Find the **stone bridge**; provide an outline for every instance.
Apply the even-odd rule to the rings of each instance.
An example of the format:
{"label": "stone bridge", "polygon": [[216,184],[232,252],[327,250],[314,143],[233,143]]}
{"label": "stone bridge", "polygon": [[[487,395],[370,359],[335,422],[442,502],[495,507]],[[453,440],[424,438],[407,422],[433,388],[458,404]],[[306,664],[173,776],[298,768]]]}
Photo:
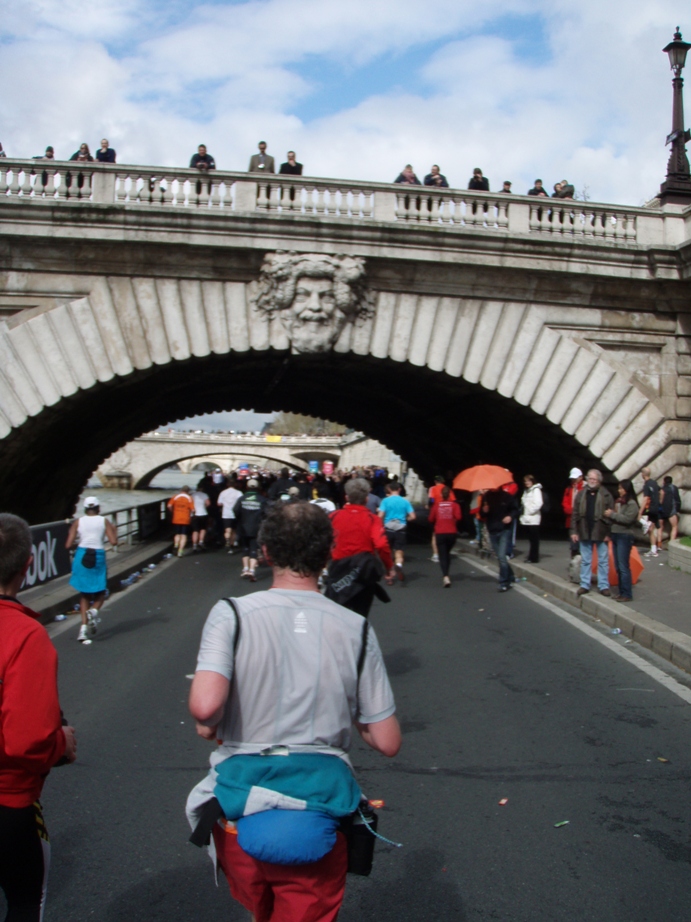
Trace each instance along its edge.
{"label": "stone bridge", "polygon": [[504,464],[517,474],[532,472],[557,496],[570,466],[600,465],[610,477],[638,477],[642,466],[651,465],[656,478],[670,472],[683,491],[686,529],[691,525],[691,209],[678,205],[644,208],[342,181],[218,172],[203,178],[186,169],[41,163],[3,159],[0,163],[0,375],[0,505],[38,521],[69,514],[82,484],[114,451],[160,425],[201,412],[243,407],[304,412],[365,432],[398,453],[425,478],[481,460]]}
{"label": "stone bridge", "polygon": [[[134,488],[144,488],[161,471],[172,464],[182,462],[181,469],[191,471],[195,463],[208,458],[218,459],[220,467],[231,467],[223,464],[222,457],[238,461],[273,461],[291,468],[307,470],[309,460],[332,461],[337,468],[345,440],[339,436],[312,437],[290,436],[270,437],[239,434],[170,432],[166,434],[155,432],[145,434],[117,451],[100,466],[96,474],[106,483],[114,474],[127,473]],[[183,463],[189,461],[189,466]]]}

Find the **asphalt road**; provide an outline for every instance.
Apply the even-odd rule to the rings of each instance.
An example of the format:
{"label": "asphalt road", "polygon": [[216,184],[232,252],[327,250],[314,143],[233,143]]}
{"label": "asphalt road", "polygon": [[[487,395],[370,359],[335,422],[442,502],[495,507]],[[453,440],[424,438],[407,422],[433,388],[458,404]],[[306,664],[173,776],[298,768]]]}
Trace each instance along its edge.
{"label": "asphalt road", "polygon": [[[350,878],[341,920],[501,920],[505,922],[687,922],[691,917],[691,834],[689,796],[691,737],[691,703],[657,681],[649,666],[643,671],[616,652],[621,639],[598,640],[562,619],[531,591],[498,594],[495,580],[470,562],[453,562],[453,588],[442,590],[439,570],[420,545],[411,549],[407,586],[394,586],[392,604],[375,603],[371,616],[387,660],[405,736],[401,754],[391,762],[357,744],[352,757],[365,793],[385,800],[379,831],[404,845],[401,849],[378,844],[371,878]],[[62,706],[79,733],[79,763],[52,772],[42,797],[54,852],[45,922],[246,920],[246,914],[231,900],[223,880],[217,889],[207,856],[186,842],[189,833],[183,811],[186,794],[205,772],[209,745],[196,737],[185,705],[200,632],[208,609],[218,597],[270,587],[268,569],[254,588],[239,579],[239,561],[219,552],[174,560],[109,604],[98,639],[87,649],[76,642],[76,625],[57,635]]]}

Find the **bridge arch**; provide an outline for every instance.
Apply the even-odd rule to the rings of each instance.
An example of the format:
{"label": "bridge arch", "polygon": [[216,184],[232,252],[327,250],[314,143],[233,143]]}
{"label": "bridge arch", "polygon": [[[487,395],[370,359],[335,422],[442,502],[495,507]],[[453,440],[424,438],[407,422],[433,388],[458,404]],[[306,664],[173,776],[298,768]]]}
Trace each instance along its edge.
{"label": "bridge arch", "polygon": [[393,448],[426,480],[440,470],[454,470],[481,459],[505,464],[519,473],[529,470],[556,486],[571,465],[597,463],[619,477],[632,476],[650,462],[666,472],[687,462],[688,448],[678,423],[667,414],[658,386],[604,345],[594,331],[616,327],[616,312],[578,307],[377,292],[372,315],[344,327],[332,351],[294,355],[281,322],[252,309],[247,283],[145,278],[96,278],[89,296],[43,310],[24,311],[0,326],[0,433],[3,461],[0,477],[0,505],[36,520],[69,515],[81,486],[103,460],[132,439],[174,419],[243,405],[260,411],[291,410],[341,422]]}

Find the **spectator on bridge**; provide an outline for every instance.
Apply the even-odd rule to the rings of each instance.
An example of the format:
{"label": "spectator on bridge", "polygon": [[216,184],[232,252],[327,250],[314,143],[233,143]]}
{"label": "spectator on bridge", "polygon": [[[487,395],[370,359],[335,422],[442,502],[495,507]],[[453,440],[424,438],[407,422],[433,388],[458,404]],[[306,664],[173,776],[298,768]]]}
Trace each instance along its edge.
{"label": "spectator on bridge", "polygon": [[216,169],[215,159],[207,152],[206,145],[200,143],[197,153],[193,155],[190,161],[189,168],[198,170],[201,172],[207,172]]}
{"label": "spectator on bridge", "polygon": [[536,179],[534,182],[534,186],[529,190],[527,194],[533,196],[538,196],[549,197],[547,192],[544,188],[542,179]]}
{"label": "spectator on bridge", "polygon": [[275,173],[275,168],[273,156],[266,154],[267,145],[265,141],[260,141],[258,145],[259,153],[251,156],[249,165],[248,172]]}
{"label": "spectator on bridge", "polygon": [[42,155],[37,155],[31,158],[33,159],[38,160],[55,160],[54,149],[51,145],[45,148],[45,153]]}
{"label": "spectator on bridge", "polygon": [[423,185],[441,188],[447,188],[450,187],[444,174],[440,174],[440,167],[435,163],[431,168],[430,173],[425,176]]}
{"label": "spectator on bridge", "polygon": [[80,593],[81,625],[77,640],[86,646],[92,642],[88,635],[96,633],[96,626],[100,619],[99,612],[105,600],[105,593],[107,586],[107,571],[105,553],[105,542],[106,538],[114,548],[118,543],[116,530],[112,522],[100,514],[99,500],[91,495],[84,500],[84,515],[73,522],[69,530],[65,545],[69,550],[77,542],[78,546],[73,558],[70,585]]}
{"label": "spectator on bridge", "polygon": [[296,155],[294,151],[287,151],[287,161],[281,164],[279,171],[280,174],[295,175],[302,175],[303,171],[303,164],[296,161]]}
{"label": "spectator on bridge", "polygon": [[512,183],[509,181],[505,181],[504,180],[502,189],[499,191],[502,193],[511,194],[511,189]]}
{"label": "spectator on bridge", "polygon": [[402,184],[421,185],[420,181],[416,175],[411,164],[407,164],[395,180],[394,183]]}
{"label": "spectator on bridge", "polygon": [[572,540],[578,540],[581,557],[580,584],[577,594],[582,595],[590,591],[592,579],[592,562],[593,552],[597,553],[597,576],[598,588],[601,595],[610,596],[609,579],[609,560],[607,540],[610,534],[610,525],[607,510],[613,509],[613,500],[611,494],[602,484],[602,473],[596,469],[592,469],[587,472],[585,486],[577,495],[574,505],[572,520]]}
{"label": "spectator on bridge", "polygon": [[90,152],[89,146],[85,142],[80,145],[78,150],[69,158],[70,161],[87,162],[93,162],[94,159]]}
{"label": "spectator on bridge", "polygon": [[109,142],[106,138],[102,139],[100,148],[96,153],[96,158],[99,162],[108,163],[116,163],[116,151],[109,147]]}
{"label": "spectator on bridge", "polygon": [[481,168],[474,168],[472,176],[468,184],[468,190],[481,191],[490,191],[490,187],[488,178],[484,177]]}
{"label": "spectator on bridge", "polygon": [[0,621],[2,625],[2,640],[0,644],[0,675],[2,679],[0,702],[0,887],[6,898],[7,919],[39,921],[43,914],[49,866],[46,829],[39,800],[46,777],[54,766],[75,762],[77,746],[74,727],[62,725],[57,683],[57,653],[40,620],[40,615],[18,601],[17,596],[33,558],[31,533],[26,521],[4,512],[0,517]]}
{"label": "spectator on bridge", "polygon": [[575,190],[574,186],[565,179],[554,185],[554,191],[552,197],[563,199],[571,200],[574,198]]}

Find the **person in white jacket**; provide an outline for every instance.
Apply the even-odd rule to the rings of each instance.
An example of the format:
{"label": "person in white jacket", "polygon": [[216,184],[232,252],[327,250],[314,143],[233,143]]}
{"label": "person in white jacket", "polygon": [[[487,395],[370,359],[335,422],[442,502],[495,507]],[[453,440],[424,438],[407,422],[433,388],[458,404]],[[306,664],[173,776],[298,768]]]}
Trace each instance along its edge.
{"label": "person in white jacket", "polygon": [[529,552],[526,562],[539,564],[539,533],[543,503],[542,484],[536,483],[533,475],[524,475],[524,491],[521,497],[521,514],[519,520],[526,530],[529,541]]}

